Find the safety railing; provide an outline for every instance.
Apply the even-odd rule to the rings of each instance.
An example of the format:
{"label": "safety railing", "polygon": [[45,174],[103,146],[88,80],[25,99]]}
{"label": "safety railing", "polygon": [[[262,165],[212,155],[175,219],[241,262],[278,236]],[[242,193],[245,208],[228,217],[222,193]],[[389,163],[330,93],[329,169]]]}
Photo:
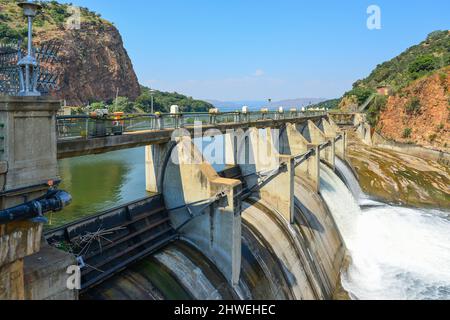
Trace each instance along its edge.
{"label": "safety railing", "polygon": [[206,125],[237,123],[246,123],[270,120],[285,120],[326,115],[328,113],[322,111],[288,112],[272,112],[254,112],[196,113],[164,114],[139,114],[124,116],[120,118],[109,116],[99,118],[86,115],[70,116],[61,116],[57,117],[57,134],[58,140],[73,139],[85,139],[136,132],[157,130],[174,129],[193,126],[199,123]]}

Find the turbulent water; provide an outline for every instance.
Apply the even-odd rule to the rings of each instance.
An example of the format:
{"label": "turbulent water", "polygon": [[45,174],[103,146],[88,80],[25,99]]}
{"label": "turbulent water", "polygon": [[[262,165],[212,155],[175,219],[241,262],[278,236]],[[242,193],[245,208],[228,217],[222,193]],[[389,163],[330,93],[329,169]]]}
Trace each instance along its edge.
{"label": "turbulent water", "polygon": [[[355,187],[350,186],[351,192],[335,173],[323,165],[321,176],[321,188],[322,194],[335,218],[350,253],[352,261],[347,273],[343,275],[343,287],[356,299],[450,299],[450,221],[447,213],[434,210],[422,210],[382,205],[364,209],[360,208],[360,201],[367,198]],[[345,176],[346,184],[350,183],[354,178],[351,172],[343,170],[340,174]],[[342,167],[338,163],[338,171]]]}

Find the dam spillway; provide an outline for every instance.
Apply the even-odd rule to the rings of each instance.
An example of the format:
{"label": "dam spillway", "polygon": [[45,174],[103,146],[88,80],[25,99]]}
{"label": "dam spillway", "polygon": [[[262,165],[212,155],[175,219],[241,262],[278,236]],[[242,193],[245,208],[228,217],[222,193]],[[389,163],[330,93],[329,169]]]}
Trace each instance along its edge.
{"label": "dam spillway", "polygon": [[[280,300],[298,300],[331,299],[340,278],[341,265],[345,255],[345,248],[332,218],[323,201],[318,196],[305,202],[297,200],[296,216],[297,224],[291,228],[286,227],[279,215],[267,204],[256,199],[247,199],[243,204],[242,262],[241,279],[238,286],[232,288],[211,261],[192,245],[183,241],[177,241],[146,258],[83,294],[82,299],[133,299],[137,300],[154,299],[195,299],[218,300],[226,299],[263,300],[267,299]],[[296,188],[301,194],[309,188],[307,184],[298,182]],[[312,209],[319,214],[312,214]]]}
{"label": "dam spillway", "polygon": [[370,200],[355,183],[356,178],[346,164],[341,162],[338,168],[344,169],[338,173],[344,178],[345,183],[353,183],[353,187],[348,188],[329,168],[323,168],[322,183],[322,195],[332,211],[347,246],[352,261],[347,271],[343,273],[342,281],[344,287],[354,299],[425,300],[448,300],[450,296],[450,222],[448,213],[439,210],[398,207]]}

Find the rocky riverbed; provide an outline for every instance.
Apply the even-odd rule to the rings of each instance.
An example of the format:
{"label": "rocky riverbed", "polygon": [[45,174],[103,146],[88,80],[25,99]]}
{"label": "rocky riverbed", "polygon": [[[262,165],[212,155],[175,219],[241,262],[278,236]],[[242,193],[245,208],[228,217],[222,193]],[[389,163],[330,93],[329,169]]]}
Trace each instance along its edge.
{"label": "rocky riverbed", "polygon": [[392,204],[419,207],[439,208],[445,210],[450,210],[450,168],[437,162],[380,148],[369,146],[365,144],[352,132],[349,134],[348,159],[358,174],[361,186],[364,192],[371,196]]}

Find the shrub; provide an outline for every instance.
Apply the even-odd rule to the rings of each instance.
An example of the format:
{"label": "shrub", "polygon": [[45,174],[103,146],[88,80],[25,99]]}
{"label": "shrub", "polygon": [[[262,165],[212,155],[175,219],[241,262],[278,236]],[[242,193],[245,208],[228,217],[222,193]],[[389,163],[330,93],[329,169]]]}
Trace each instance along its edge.
{"label": "shrub", "polygon": [[415,61],[411,63],[408,69],[409,72],[412,78],[412,79],[416,79],[427,73],[436,69],[438,65],[434,56],[432,55],[422,55],[424,56],[419,56]]}
{"label": "shrub", "polygon": [[403,138],[410,138],[412,133],[412,129],[410,128],[405,128],[403,134]]}
{"label": "shrub", "polygon": [[357,87],[348,92],[344,95],[345,97],[354,96],[357,98],[359,105],[360,105],[364,104],[371,95],[375,93],[375,90],[371,88],[361,87]]}
{"label": "shrub", "polygon": [[420,103],[420,99],[417,97],[412,97],[408,102],[405,107],[407,113],[409,114],[413,114],[419,112],[421,107]]}
{"label": "shrub", "polygon": [[371,126],[375,126],[378,124],[379,118],[381,111],[385,110],[386,105],[388,100],[388,96],[376,96],[368,109],[367,118]]}
{"label": "shrub", "polygon": [[432,143],[436,140],[437,136],[437,134],[431,134],[429,137],[429,141]]}

